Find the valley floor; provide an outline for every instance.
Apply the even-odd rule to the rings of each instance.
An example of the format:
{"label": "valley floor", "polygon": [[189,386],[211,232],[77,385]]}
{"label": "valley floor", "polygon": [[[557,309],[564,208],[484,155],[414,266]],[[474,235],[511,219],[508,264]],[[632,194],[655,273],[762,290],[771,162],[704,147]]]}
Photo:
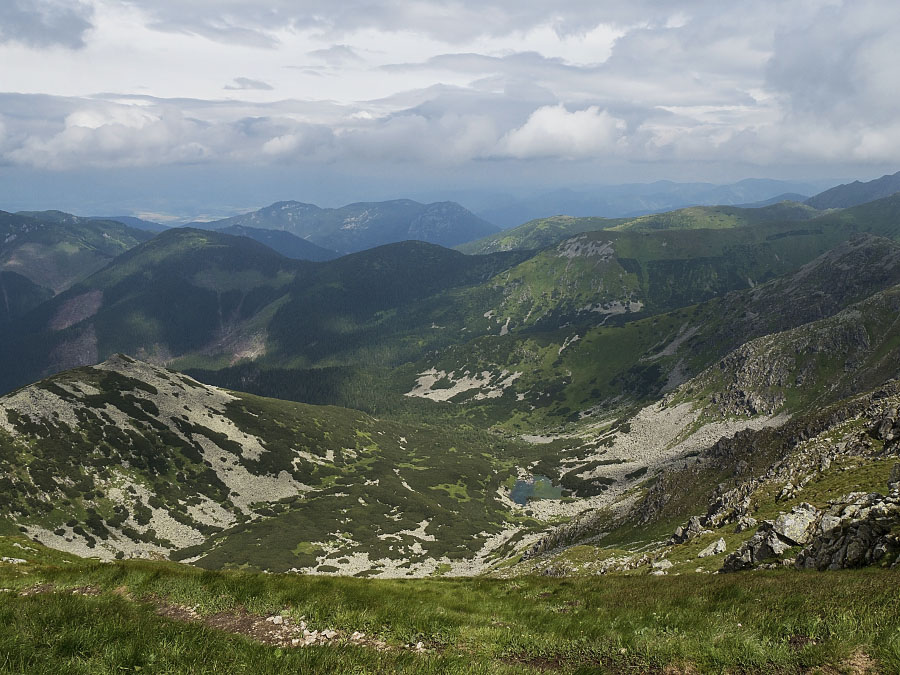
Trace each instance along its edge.
{"label": "valley floor", "polygon": [[382,580],[207,571],[167,562],[129,561],[110,563],[86,561],[15,538],[1,541],[4,554],[13,547],[23,557],[0,568],[0,673],[283,673],[287,672],[418,673],[638,672],[829,673],[899,672],[900,668],[900,572],[874,569],[825,573],[784,570],[723,575],[639,576],[525,577],[509,580],[478,578],[411,580]]}

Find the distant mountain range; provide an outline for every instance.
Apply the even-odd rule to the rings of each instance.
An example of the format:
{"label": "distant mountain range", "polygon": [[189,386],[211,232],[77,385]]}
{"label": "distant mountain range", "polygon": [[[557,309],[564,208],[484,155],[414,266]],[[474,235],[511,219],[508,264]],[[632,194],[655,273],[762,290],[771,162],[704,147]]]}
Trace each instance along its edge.
{"label": "distant mountain range", "polygon": [[336,252],[317,245],[299,237],[285,230],[267,229],[256,228],[243,225],[233,225],[217,230],[230,235],[247,237],[265,245],[286,257],[299,260],[318,261],[332,260],[340,255]]}
{"label": "distant mountain range", "polygon": [[900,171],[871,181],[865,182],[856,181],[852,183],[840,185],[827,190],[808,199],[806,203],[814,208],[821,209],[847,208],[890,196],[900,191]]}
{"label": "distant mountain range", "polygon": [[478,215],[505,228],[516,226],[530,220],[558,215],[581,217],[596,216],[610,218],[634,217],[697,205],[743,205],[766,201],[776,197],[781,201],[790,194],[792,199],[800,201],[822,189],[811,183],[762,179],[746,179],[733,184],[719,185],[708,183],[679,183],[671,181],[660,181],[644,184],[627,184],[575,189],[563,189],[522,197],[473,195],[470,203],[478,205],[474,210]]}
{"label": "distant mountain range", "polygon": [[314,205],[293,201],[278,202],[257,211],[216,221],[188,223],[189,227],[217,230],[238,226],[266,230],[283,230],[326,249],[344,254],[363,250],[384,244],[410,240],[418,240],[450,247],[497,232],[499,228],[473,214],[455,202],[423,204],[410,200],[401,199],[392,201],[350,204],[336,209],[324,209]]}

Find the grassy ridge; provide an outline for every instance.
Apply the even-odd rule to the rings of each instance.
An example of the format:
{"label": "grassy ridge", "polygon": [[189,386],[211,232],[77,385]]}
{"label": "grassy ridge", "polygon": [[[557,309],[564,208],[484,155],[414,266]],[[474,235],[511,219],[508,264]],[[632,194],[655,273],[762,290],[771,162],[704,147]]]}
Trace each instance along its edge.
{"label": "grassy ridge", "polygon": [[472,255],[515,250],[535,250],[547,247],[580,233],[599,230],[610,229],[629,220],[624,218],[614,219],[587,217],[581,218],[561,215],[529,221],[521,225],[475,241],[456,246],[456,250]]}
{"label": "grassy ridge", "polygon": [[117,256],[151,238],[153,234],[125,226],[117,222],[79,218],[58,212],[41,212],[30,214],[12,214],[0,211],[0,269],[19,273],[38,285],[59,292],[101,268]]}
{"label": "grassy ridge", "polygon": [[[499,673],[542,672],[643,672],[671,667],[702,672],[799,672],[822,666],[846,667],[851,659],[876,665],[886,672],[900,668],[900,614],[895,595],[900,573],[880,571],[829,573],[828,582],[818,573],[775,572],[726,576],[541,578],[386,581],[208,572],[166,563],[133,562],[117,564],[83,563],[64,567],[22,566],[0,568],[0,585],[15,590],[52,583],[58,592],[23,598],[13,592],[0,593],[0,622],[16,628],[0,635],[0,672],[59,673],[163,672],[168,673],[384,672]],[[201,617],[244,610],[262,616],[278,614],[297,620],[304,616],[311,628],[364,632],[388,644],[386,652],[346,645],[284,649],[264,646],[193,623],[178,623],[157,617],[152,609],[162,601],[196,608]],[[403,646],[421,641],[428,653],[412,654]],[[66,588],[82,588],[97,596],[72,595]]]}

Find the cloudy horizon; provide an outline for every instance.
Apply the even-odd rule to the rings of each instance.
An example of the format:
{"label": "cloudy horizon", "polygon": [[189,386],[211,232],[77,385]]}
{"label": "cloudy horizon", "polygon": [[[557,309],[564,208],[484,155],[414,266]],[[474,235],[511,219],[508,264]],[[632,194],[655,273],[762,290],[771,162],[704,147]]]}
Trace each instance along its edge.
{"label": "cloudy horizon", "polygon": [[808,180],[870,178],[899,169],[900,125],[896,115],[900,78],[891,57],[900,34],[900,7],[886,0],[714,3],[697,0],[609,2],[561,1],[548,10],[541,3],[493,2],[252,1],[96,0],[11,0],[0,7],[0,133],[0,200],[49,207],[95,188],[92,205],[117,190],[146,209],[186,208],[166,205],[159,193],[193,191],[195,213],[206,207],[244,208],[265,203],[271,196],[329,203],[479,189],[508,191],[660,180],[726,182],[751,177]]}

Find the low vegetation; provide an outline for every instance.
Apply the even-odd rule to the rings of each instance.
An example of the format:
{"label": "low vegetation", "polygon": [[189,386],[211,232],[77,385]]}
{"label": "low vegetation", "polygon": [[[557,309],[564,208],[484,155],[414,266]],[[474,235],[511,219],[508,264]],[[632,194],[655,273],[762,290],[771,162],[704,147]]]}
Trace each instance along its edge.
{"label": "low vegetation", "polygon": [[[723,576],[546,578],[383,581],[228,572],[205,572],[171,563],[138,562],[0,565],[0,621],[15,628],[0,635],[0,669],[4,672],[59,673],[163,672],[167,673],[398,672],[418,673],[629,672],[839,672],[894,671],[900,668],[900,616],[895,593],[900,573],[867,571],[834,573],[825,585],[819,573],[775,572]],[[301,622],[311,631],[334,631],[334,638],[313,646],[271,645],[273,639],[253,628],[270,616],[302,637]]]}

